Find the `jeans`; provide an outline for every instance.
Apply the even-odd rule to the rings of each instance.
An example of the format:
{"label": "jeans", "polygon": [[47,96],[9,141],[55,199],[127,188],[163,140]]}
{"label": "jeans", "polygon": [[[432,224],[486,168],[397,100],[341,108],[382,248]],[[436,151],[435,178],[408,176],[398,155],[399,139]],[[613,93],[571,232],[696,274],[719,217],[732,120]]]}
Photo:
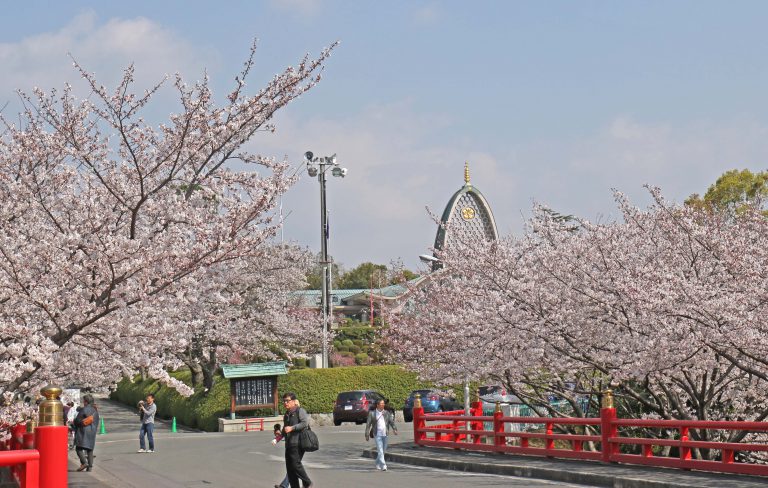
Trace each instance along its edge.
{"label": "jeans", "polygon": [[279,485],[282,488],[290,488],[290,482],[288,478],[288,477],[287,473],[286,475]]}
{"label": "jeans", "polygon": [[375,462],[377,467],[382,469],[386,467],[385,452],[387,448],[388,438],[385,434],[384,436],[377,435],[375,438],[378,454]]}
{"label": "jeans", "polygon": [[139,441],[140,439],[140,449],[145,449],[145,442],[144,438],[145,432],[148,442],[149,446],[149,450],[154,450],[154,441],[153,437],[154,423],[143,423],[140,430]]}

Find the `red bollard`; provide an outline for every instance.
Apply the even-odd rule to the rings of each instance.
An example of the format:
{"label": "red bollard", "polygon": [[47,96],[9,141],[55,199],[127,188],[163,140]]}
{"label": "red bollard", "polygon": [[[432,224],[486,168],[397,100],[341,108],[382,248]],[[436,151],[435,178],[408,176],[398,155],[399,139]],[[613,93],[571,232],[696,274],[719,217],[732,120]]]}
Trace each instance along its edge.
{"label": "red bollard", "polygon": [[[483,407],[482,401],[478,400],[472,404],[472,417],[478,417],[483,416]],[[483,422],[479,421],[471,421],[471,430],[479,431],[484,429]],[[482,440],[482,436],[477,434],[473,436],[473,444],[480,444]]]}
{"label": "red bollard", "polygon": [[36,441],[36,447],[40,454],[40,486],[47,488],[67,488],[68,482],[68,428],[64,425],[63,412],[63,405],[59,399],[62,391],[59,387],[47,386],[40,391],[46,399],[39,405],[39,423],[35,431]]}
{"label": "red bollard", "polygon": [[22,449],[23,441],[23,436],[27,429],[26,424],[17,424],[11,428],[11,434],[10,449],[13,450]]}
{"label": "red bollard", "polygon": [[35,432],[36,440],[36,447],[40,454],[40,482],[42,487],[51,488],[67,488],[68,480],[68,430],[66,426],[38,426]]}

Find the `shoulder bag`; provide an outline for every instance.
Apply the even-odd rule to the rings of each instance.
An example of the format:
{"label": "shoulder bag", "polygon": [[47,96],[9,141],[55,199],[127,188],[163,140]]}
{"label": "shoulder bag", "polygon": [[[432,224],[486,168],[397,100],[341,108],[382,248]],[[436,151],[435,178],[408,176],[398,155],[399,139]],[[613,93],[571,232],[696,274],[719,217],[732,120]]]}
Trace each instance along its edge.
{"label": "shoulder bag", "polygon": [[302,450],[309,452],[313,452],[319,450],[319,440],[316,434],[312,431],[309,426],[303,430],[299,434],[299,444]]}

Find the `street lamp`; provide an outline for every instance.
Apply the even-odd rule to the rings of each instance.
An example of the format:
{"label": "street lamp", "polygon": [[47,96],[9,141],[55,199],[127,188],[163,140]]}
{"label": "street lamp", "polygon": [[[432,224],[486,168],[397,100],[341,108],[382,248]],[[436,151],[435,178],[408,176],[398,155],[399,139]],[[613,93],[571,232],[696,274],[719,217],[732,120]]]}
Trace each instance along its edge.
{"label": "street lamp", "polygon": [[328,368],[328,351],[327,336],[333,319],[332,314],[332,303],[330,299],[331,291],[331,271],[328,256],[328,243],[329,233],[326,203],[326,170],[332,167],[331,174],[336,177],[345,177],[348,169],[338,167],[338,162],[335,154],[329,157],[317,157],[310,150],[304,154],[309,176],[317,176],[320,183],[321,254],[320,261],[323,272],[321,304],[323,317],[322,352],[322,368]]}

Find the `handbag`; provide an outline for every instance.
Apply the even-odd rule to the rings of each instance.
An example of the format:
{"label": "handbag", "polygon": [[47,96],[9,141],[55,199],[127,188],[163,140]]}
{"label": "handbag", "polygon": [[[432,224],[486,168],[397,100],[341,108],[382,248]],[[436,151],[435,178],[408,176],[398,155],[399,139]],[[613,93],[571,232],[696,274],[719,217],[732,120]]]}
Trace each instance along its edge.
{"label": "handbag", "polygon": [[299,444],[302,450],[309,452],[313,452],[319,450],[319,440],[316,434],[308,427],[301,431],[299,435]]}
{"label": "handbag", "polygon": [[83,426],[88,426],[92,424],[94,419],[93,420],[93,415],[89,415],[89,416],[83,418],[82,422],[81,422]]}

